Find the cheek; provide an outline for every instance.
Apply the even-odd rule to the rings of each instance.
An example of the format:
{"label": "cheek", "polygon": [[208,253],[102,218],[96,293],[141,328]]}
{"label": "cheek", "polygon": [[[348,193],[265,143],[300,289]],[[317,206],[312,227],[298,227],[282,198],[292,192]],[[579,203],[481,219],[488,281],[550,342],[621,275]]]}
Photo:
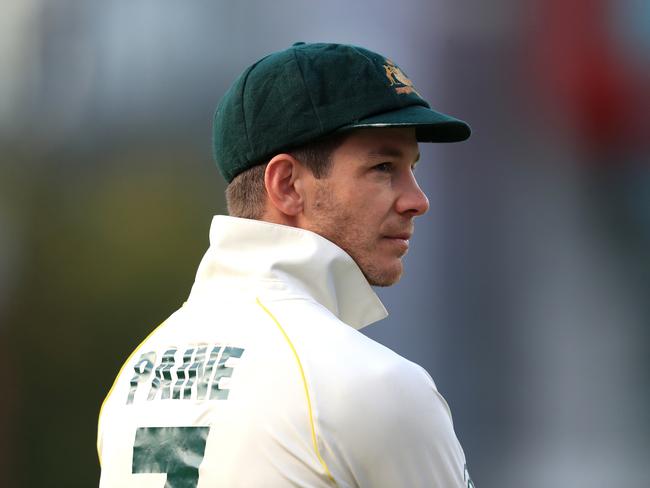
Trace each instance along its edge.
{"label": "cheek", "polygon": [[389,218],[392,208],[392,201],[390,196],[378,189],[375,193],[368,193],[364,199],[358,203],[359,212],[362,217],[361,219],[369,228],[376,227],[374,230]]}
{"label": "cheek", "polygon": [[380,184],[375,182],[374,184],[367,183],[364,185],[359,185],[350,191],[346,196],[351,208],[356,208],[368,215],[376,215],[385,213],[390,208],[393,196],[391,188],[386,184]]}

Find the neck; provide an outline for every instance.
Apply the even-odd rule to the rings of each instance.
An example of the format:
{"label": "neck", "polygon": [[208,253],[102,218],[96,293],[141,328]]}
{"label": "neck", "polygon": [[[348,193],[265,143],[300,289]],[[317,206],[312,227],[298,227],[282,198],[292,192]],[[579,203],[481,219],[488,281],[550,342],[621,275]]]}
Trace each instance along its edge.
{"label": "neck", "polygon": [[301,220],[299,217],[285,214],[286,213],[281,212],[276,208],[268,205],[263,214],[259,220],[270,223],[282,225],[299,228],[306,228],[301,225]]}

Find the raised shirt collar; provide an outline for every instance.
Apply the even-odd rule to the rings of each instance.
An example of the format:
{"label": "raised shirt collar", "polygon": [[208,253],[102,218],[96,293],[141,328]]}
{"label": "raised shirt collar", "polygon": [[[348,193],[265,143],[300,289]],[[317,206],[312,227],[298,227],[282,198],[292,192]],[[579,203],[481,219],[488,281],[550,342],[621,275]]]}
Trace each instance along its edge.
{"label": "raised shirt collar", "polygon": [[247,282],[262,288],[277,289],[277,284],[290,293],[309,296],[327,308],[341,320],[356,329],[360,329],[387,316],[387,311],[352,258],[335,244],[315,233],[297,228],[260,221],[217,215],[213,219],[210,231],[210,247],[201,262],[191,296],[198,294],[203,290],[216,286]]}

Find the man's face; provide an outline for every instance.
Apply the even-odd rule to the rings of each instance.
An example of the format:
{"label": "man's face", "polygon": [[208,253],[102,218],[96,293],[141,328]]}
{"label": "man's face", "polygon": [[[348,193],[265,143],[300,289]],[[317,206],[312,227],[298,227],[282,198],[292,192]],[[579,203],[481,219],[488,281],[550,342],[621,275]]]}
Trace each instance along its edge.
{"label": "man's face", "polygon": [[414,128],[371,128],[355,130],[332,154],[332,166],[327,177],[320,179],[309,179],[306,189],[303,227],[319,234],[341,247],[355,260],[371,285],[388,286],[398,282],[403,270],[401,258],[406,254],[414,227],[412,220],[428,211],[428,200],[417,184],[412,170],[419,157],[418,147]]}

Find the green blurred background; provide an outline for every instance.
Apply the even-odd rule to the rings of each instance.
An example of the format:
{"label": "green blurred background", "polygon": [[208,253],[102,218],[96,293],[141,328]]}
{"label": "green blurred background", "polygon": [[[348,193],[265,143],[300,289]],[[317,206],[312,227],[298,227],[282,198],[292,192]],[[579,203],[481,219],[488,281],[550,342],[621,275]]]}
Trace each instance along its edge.
{"label": "green blurred background", "polygon": [[134,347],[186,299],[207,241],[211,215],[225,212],[222,181],[211,160],[211,115],[225,89],[242,69],[261,56],[300,41],[348,42],[365,46],[394,58],[434,107],[467,120],[475,131],[469,142],[457,145],[426,145],[417,174],[432,203],[429,215],[421,219],[407,262],[407,274],[399,286],[379,291],[392,316],[364,332],[427,368],[448,401],[477,487],[646,486],[650,472],[648,350],[650,267],[650,128],[649,121],[650,9],[644,0],[406,1],[206,1],[116,0],[105,3],[69,0],[0,0],[0,379],[5,386],[0,405],[0,487],[96,487],[100,475],[95,443],[98,410],[119,368]]}
{"label": "green blurred background", "polygon": [[93,486],[97,477],[97,458],[93,447],[98,408],[120,366],[137,343],[170,312],[181,305],[193,281],[194,270],[207,244],[206,229],[212,214],[222,209],[221,186],[206,154],[178,143],[172,147],[114,147],[105,154],[34,154],[32,148],[16,148],[12,153],[11,164],[3,168],[2,195],[7,198],[15,259],[20,259],[9,298],[9,306],[1,321],[11,327],[3,327],[3,369],[10,387],[4,396],[9,419],[4,458],[13,477],[1,486]]}

